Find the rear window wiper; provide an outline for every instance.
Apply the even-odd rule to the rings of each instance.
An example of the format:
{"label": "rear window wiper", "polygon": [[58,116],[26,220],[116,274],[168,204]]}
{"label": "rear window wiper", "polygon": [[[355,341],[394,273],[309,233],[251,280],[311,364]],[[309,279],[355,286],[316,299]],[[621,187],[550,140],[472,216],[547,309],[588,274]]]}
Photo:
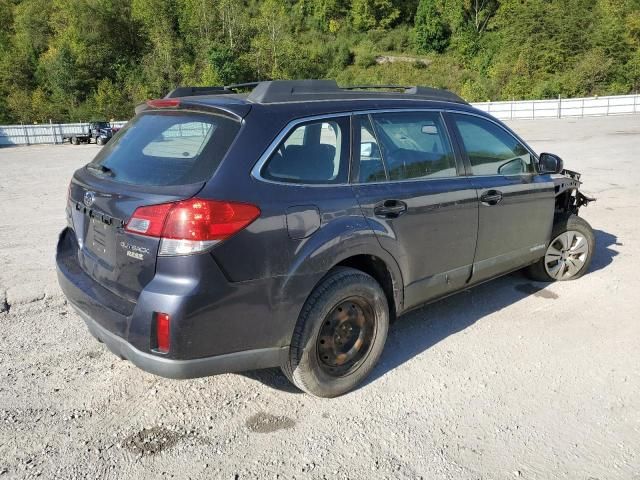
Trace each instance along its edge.
{"label": "rear window wiper", "polygon": [[88,169],[99,172],[103,174],[111,176],[115,176],[115,174],[114,170],[109,167],[102,165],[89,164],[88,163],[87,168]]}

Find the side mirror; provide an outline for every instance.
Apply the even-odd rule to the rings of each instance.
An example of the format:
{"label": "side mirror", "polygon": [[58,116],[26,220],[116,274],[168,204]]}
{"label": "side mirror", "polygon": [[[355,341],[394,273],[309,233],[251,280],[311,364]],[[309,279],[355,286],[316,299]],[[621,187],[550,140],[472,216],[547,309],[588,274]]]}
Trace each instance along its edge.
{"label": "side mirror", "polygon": [[539,159],[538,165],[539,167],[540,173],[561,173],[564,169],[563,160],[559,156],[549,153],[541,153]]}
{"label": "side mirror", "polygon": [[361,157],[371,157],[373,152],[373,143],[371,142],[364,142],[366,143],[361,143]]}
{"label": "side mirror", "polygon": [[517,157],[501,165],[498,169],[498,173],[501,175],[519,175],[527,172],[527,166],[521,157]]}

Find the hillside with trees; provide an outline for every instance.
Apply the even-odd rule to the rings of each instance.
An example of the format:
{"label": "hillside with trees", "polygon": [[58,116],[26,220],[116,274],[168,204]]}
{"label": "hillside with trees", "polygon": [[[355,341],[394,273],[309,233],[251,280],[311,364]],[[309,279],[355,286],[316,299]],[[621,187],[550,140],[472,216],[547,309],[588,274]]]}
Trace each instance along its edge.
{"label": "hillside with trees", "polygon": [[215,85],[275,78],[335,78],[341,84],[418,84],[449,88],[471,101],[563,97],[629,93],[640,87],[640,0],[147,0],[0,0],[0,123],[66,121],[132,117],[134,105],[149,98],[162,96],[177,85]]}

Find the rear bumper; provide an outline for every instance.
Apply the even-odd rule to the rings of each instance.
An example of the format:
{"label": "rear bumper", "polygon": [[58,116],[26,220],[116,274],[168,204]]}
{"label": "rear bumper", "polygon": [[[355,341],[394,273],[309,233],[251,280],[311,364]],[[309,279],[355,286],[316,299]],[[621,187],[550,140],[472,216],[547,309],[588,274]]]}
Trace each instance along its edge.
{"label": "rear bumper", "polygon": [[167,378],[178,379],[183,379],[209,376],[218,374],[247,371],[278,365],[282,355],[286,355],[288,348],[270,348],[238,352],[210,357],[186,360],[178,360],[165,358],[140,351],[120,337],[110,332],[95,321],[74,305],[76,310],[85,322],[91,334],[97,339],[102,342],[116,355],[131,362],[138,367],[150,373]]}
{"label": "rear bumper", "polygon": [[[263,284],[245,284],[238,286],[228,283],[209,256],[191,260],[199,264],[180,265],[192,277],[170,275],[159,266],[156,276],[141,292],[135,303],[116,295],[99,284],[83,271],[77,261],[77,245],[72,229],[65,229],[60,236],[56,257],[58,281],[65,296],[84,320],[93,336],[105,343],[112,352],[148,372],[168,378],[192,378],[224,373],[230,373],[278,366],[287,354],[290,335],[286,330],[274,328],[273,318],[269,313],[269,302],[256,300],[267,294]],[[165,355],[152,350],[153,324],[154,310],[171,314],[171,351]],[[184,277],[189,281],[176,282]]]}

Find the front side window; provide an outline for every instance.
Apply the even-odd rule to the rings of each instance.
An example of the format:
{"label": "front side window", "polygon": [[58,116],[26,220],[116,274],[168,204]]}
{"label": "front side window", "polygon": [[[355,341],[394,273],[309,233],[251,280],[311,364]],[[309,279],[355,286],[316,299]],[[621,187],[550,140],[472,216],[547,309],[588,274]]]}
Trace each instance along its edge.
{"label": "front side window", "polygon": [[389,180],[422,179],[429,179],[453,177],[457,175],[455,160],[441,115],[437,112],[400,112],[398,113],[384,113],[372,115],[374,127],[388,175]]}
{"label": "front side window", "polygon": [[453,117],[471,164],[472,174],[477,176],[490,175],[520,175],[534,172],[531,155],[525,147],[512,135],[502,128],[492,122],[475,116],[454,114]]}
{"label": "front side window", "polygon": [[346,183],[348,168],[347,156],[349,148],[348,121],[344,119],[337,119],[305,123],[294,128],[271,156],[263,170],[262,174],[264,178],[283,182],[307,184],[327,184]]}

